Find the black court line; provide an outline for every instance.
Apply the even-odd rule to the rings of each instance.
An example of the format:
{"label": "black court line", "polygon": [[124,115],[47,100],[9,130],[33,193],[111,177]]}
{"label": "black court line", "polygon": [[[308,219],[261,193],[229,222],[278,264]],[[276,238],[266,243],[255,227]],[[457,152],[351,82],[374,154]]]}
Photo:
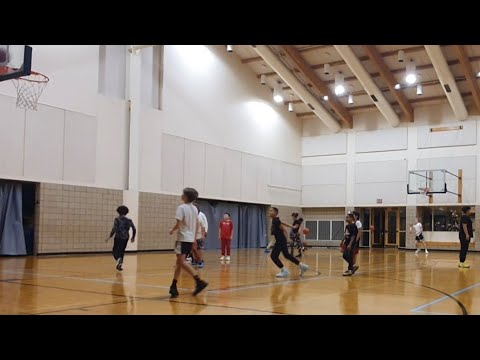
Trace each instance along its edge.
{"label": "black court line", "polygon": [[[36,313],[31,314],[33,315],[37,315],[69,311],[87,309],[101,306],[105,306],[124,303],[131,301],[147,300],[154,301],[170,301],[170,296],[160,297],[154,297],[150,298],[144,297],[129,297],[125,295],[84,290],[64,288],[60,287],[16,282],[7,282],[10,284],[23,285],[35,287],[51,288],[56,289],[67,291],[73,291],[87,293],[91,293],[105,295],[116,296],[125,298],[129,298],[128,300],[87,306],[51,311]],[[202,306],[217,307],[257,312],[276,313],[276,312],[269,311],[256,309],[244,308],[228,306],[224,305],[204,304],[193,302],[173,301],[179,303],[190,304]]]}
{"label": "black court line", "polygon": [[[373,275],[372,277],[382,278],[385,279],[389,280],[398,281],[411,284],[429,289],[442,294],[456,302],[462,311],[462,315],[468,315],[467,309],[466,308],[463,303],[453,296],[443,291],[426,285],[420,284],[415,283],[410,281],[398,279],[379,276],[377,276]],[[429,267],[424,267],[427,268]]]}

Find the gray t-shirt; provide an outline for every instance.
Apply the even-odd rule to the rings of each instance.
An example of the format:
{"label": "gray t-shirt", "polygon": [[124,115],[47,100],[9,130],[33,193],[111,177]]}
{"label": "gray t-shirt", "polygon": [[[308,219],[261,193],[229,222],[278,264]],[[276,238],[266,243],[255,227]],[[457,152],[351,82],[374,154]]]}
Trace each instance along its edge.
{"label": "gray t-shirt", "polygon": [[194,242],[197,226],[198,209],[190,203],[181,205],[177,207],[175,219],[181,221],[177,236],[177,241],[186,242]]}

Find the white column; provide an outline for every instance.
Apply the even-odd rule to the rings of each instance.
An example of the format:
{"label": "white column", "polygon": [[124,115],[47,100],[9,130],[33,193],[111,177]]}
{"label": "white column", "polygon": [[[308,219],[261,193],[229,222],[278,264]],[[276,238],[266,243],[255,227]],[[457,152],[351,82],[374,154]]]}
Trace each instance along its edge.
{"label": "white column", "polygon": [[[128,187],[123,193],[123,198],[124,204],[130,209],[129,216],[134,222],[138,228],[139,191],[139,162],[140,158],[139,149],[139,141],[141,102],[141,58],[140,51],[127,52],[127,71],[126,96],[130,104],[129,109],[130,116],[129,131],[129,150],[128,173]],[[138,236],[135,243],[128,242],[127,251],[134,251],[138,249],[137,243],[140,240]]]}
{"label": "white column", "polygon": [[346,168],[346,208],[353,208],[355,205],[355,201],[354,197],[355,193],[355,165],[356,161],[355,144],[355,137],[356,135],[354,131],[347,132],[347,145]]}
{"label": "white column", "polygon": [[[407,157],[407,172],[413,170],[417,170],[417,162],[419,154],[418,148],[417,133],[417,126],[409,126],[407,130],[407,153],[406,151]],[[416,206],[417,195],[407,195],[407,206]],[[408,182],[408,172],[407,174],[407,184]],[[405,188],[405,193],[407,190]]]}

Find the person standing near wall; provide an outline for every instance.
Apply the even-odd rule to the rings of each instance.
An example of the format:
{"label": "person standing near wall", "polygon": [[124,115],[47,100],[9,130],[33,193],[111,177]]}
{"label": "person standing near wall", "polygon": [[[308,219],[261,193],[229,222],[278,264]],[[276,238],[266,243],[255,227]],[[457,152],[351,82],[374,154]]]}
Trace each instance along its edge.
{"label": "person standing near wall", "polygon": [[196,234],[196,241],[195,239],[196,246],[193,247],[193,257],[197,266],[200,268],[204,267],[203,253],[204,251],[204,242],[206,238],[208,231],[208,223],[207,219],[205,215],[201,210],[198,204],[194,203],[194,205],[198,211],[198,216],[197,220],[200,226],[199,227]]}
{"label": "person standing near wall", "polygon": [[469,206],[463,206],[462,209],[462,215],[460,221],[460,229],[459,233],[460,247],[459,261],[458,268],[468,268],[471,266],[465,262],[470,242],[473,237],[473,229],[472,220],[470,219],[471,207]]}
{"label": "person standing near wall", "polygon": [[230,214],[226,212],[224,215],[222,220],[219,225],[219,238],[221,242],[221,253],[222,255],[220,259],[222,261],[230,261],[230,256],[231,242],[233,238],[233,234],[234,226]]}
{"label": "person standing near wall", "polygon": [[416,254],[418,254],[420,252],[420,248],[418,248],[419,243],[422,242],[424,246],[425,252],[425,254],[428,254],[427,246],[426,245],[426,241],[424,240],[423,231],[423,227],[421,223],[419,218],[417,218],[416,221],[417,221],[415,225],[413,225],[413,229],[414,227],[416,238],[415,236],[416,241],[416,245],[417,249],[415,253]]}
{"label": "person standing near wall", "polygon": [[348,264],[348,268],[344,273],[343,271],[343,276],[350,276],[357,270],[358,266],[354,264],[353,259],[353,255],[355,251],[356,245],[356,237],[358,233],[358,229],[355,223],[354,215],[352,213],[348,213],[346,217],[346,224],[344,238],[342,242],[341,246],[343,250],[343,258]]}
{"label": "person standing near wall", "polygon": [[359,245],[362,234],[362,230],[363,226],[361,221],[360,220],[360,213],[357,211],[353,211],[354,218],[355,220],[355,224],[357,228],[358,232],[356,236],[356,246],[353,255],[354,268],[353,273],[357,270],[358,270],[359,266],[357,264],[357,259],[359,251]]}

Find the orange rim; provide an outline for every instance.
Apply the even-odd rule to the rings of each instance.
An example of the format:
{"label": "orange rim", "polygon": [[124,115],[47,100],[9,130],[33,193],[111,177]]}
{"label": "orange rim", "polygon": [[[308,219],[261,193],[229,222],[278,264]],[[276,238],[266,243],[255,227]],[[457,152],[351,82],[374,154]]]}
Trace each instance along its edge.
{"label": "orange rim", "polygon": [[[42,83],[44,83],[49,82],[49,78],[45,75],[38,72],[32,71],[31,70],[31,74],[24,77],[20,77],[12,80],[21,80],[29,82]],[[34,75],[43,77],[43,79],[38,79],[40,80],[34,79],[30,79],[27,77],[32,75]]]}

